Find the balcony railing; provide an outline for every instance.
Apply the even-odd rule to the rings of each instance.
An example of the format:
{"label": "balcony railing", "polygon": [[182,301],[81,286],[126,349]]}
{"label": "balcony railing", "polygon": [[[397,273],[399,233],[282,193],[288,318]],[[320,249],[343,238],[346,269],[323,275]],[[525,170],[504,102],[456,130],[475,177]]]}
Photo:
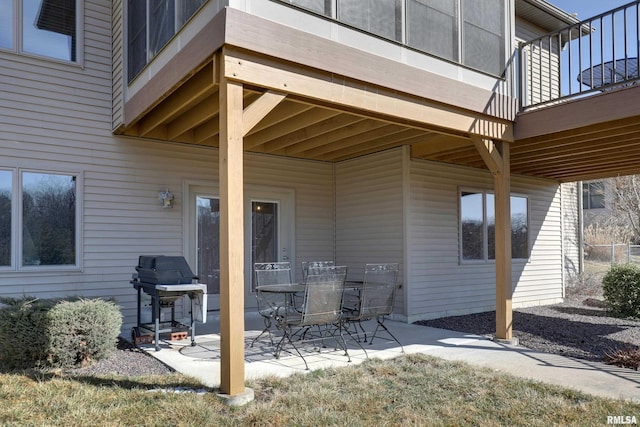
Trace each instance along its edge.
{"label": "balcony railing", "polygon": [[520,83],[519,97],[521,109],[525,109],[629,86],[638,81],[638,59],[640,55],[640,0],[638,0],[531,41],[519,45]]}

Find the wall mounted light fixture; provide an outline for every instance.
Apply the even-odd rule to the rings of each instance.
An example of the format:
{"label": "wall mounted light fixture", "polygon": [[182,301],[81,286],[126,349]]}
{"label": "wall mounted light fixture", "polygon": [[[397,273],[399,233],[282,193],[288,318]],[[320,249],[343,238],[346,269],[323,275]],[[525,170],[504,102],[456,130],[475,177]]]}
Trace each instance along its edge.
{"label": "wall mounted light fixture", "polygon": [[164,208],[171,208],[173,207],[174,195],[167,189],[166,191],[160,192],[159,191],[158,196],[159,200],[161,200],[163,209]]}

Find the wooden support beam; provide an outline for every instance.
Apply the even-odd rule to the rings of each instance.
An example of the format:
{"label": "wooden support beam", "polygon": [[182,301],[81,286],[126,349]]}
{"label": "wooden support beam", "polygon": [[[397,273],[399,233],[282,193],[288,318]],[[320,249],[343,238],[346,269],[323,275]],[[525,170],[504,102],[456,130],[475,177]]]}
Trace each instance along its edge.
{"label": "wooden support beam", "polygon": [[[494,146],[496,152],[499,145],[502,162],[499,172],[493,173],[494,180],[495,224],[495,248],[496,270],[496,339],[511,340],[513,327],[512,300],[512,270],[511,239],[510,184],[510,145],[506,142],[497,142]],[[498,156],[491,156],[495,159]]]}
{"label": "wooden support beam", "polygon": [[289,134],[296,131],[323,121],[340,114],[338,111],[329,110],[321,108],[315,108],[298,118],[284,122],[277,126],[269,127],[259,132],[254,133],[246,137],[244,141],[245,149],[251,149],[259,146],[269,141],[284,137]]}
{"label": "wooden support beam", "polygon": [[255,126],[270,112],[281,102],[286,98],[286,94],[273,91],[268,91],[244,109],[243,116],[243,136],[247,135],[251,130]]}
{"label": "wooden support beam", "polygon": [[234,396],[245,392],[244,374],[244,239],[237,236],[244,236],[243,190],[243,84],[222,79],[220,83],[219,100],[220,104],[219,163],[220,198],[220,317],[221,359],[220,368],[221,382],[220,389],[223,394]]}
{"label": "wooden support beam", "polygon": [[497,149],[493,140],[482,138],[477,135],[471,135],[471,139],[486,165],[492,174],[502,173],[504,159],[501,156]]}
{"label": "wooden support beam", "polygon": [[513,123],[509,121],[428,100],[341,77],[334,74],[329,74],[291,63],[286,64],[266,57],[259,57],[226,45],[224,49],[224,76],[230,79],[299,96],[306,99],[329,103],[344,111],[358,111],[365,115],[374,115],[390,121],[401,120],[409,126],[423,128],[437,128],[466,136],[471,133],[503,140],[513,140]]}
{"label": "wooden support beam", "polygon": [[454,136],[438,134],[434,134],[425,137],[425,141],[411,146],[411,157],[427,157],[431,155],[435,155],[441,152],[447,152],[453,149],[470,147],[471,143],[468,139],[461,138]]}
{"label": "wooden support beam", "polygon": [[213,80],[215,76],[210,67],[205,67],[179,89],[172,94],[142,119],[139,126],[140,137],[148,135],[155,129],[172,118],[177,116],[186,110],[193,102],[211,91],[214,87],[215,81]]}
{"label": "wooden support beam", "polygon": [[495,228],[496,292],[496,339],[511,340],[513,327],[512,300],[511,214],[510,209],[510,145],[506,142],[496,142],[472,135],[471,139],[494,178]]}
{"label": "wooden support beam", "polygon": [[171,140],[176,138],[184,133],[213,119],[219,112],[219,94],[216,92],[185,112],[167,125],[167,138]]}

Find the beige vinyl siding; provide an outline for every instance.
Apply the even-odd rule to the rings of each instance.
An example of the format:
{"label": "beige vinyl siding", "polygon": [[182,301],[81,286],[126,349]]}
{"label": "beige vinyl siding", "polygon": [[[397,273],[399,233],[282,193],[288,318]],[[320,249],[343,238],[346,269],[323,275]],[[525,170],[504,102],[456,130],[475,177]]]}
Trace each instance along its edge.
{"label": "beige vinyl siding", "polygon": [[[404,243],[403,201],[402,180],[403,150],[397,149],[344,162],[336,165],[336,263],[348,266],[348,278],[354,280],[362,280],[365,263],[399,263],[401,271],[398,280],[400,284],[405,280],[402,276]],[[403,301],[403,287],[396,296],[395,305],[395,314],[400,317],[404,312]]]}
{"label": "beige vinyl siding", "polygon": [[580,246],[582,242],[581,229],[583,225],[581,220],[582,216],[580,199],[582,196],[579,182],[561,184],[562,196],[563,239],[563,260],[564,264],[565,286],[567,285],[581,273],[581,248]]}
{"label": "beige vinyl siding", "polygon": [[303,278],[300,269],[300,261],[334,259],[334,190],[333,165],[326,163],[302,160],[296,160],[273,156],[245,153],[245,182],[248,186],[253,184],[278,189],[293,189],[295,196],[295,252],[290,258],[299,281]]}
{"label": "beige vinyl siding", "polygon": [[[410,202],[408,207],[407,256],[407,312],[409,321],[493,310],[495,309],[495,262],[459,262],[459,188],[493,191],[492,175],[485,171],[425,161],[413,160],[411,164]],[[561,250],[559,239],[561,226],[559,187],[554,183],[512,176],[512,193],[528,197],[531,254],[528,261],[514,260],[513,264],[514,306],[556,302],[562,297]]]}
{"label": "beige vinyl siding", "polygon": [[[527,98],[525,105],[538,103],[550,99],[554,98],[560,95],[560,89],[559,54],[557,46],[557,40],[552,40],[553,46],[550,50],[550,44],[548,39],[542,41],[540,45],[536,44],[534,48],[528,46],[523,53],[527,61],[527,74],[526,78],[529,83],[527,86]],[[519,18],[516,18],[516,36],[517,42],[524,42],[535,39],[549,33],[547,31],[539,28],[530,23]]]}
{"label": "beige vinyl siding", "polygon": [[125,51],[124,42],[125,33],[124,12],[124,2],[121,0],[113,0],[112,13],[112,81],[113,88],[112,95],[112,107],[113,111],[112,124],[112,128],[115,132],[123,123],[124,83],[124,68],[125,64],[124,57]]}
{"label": "beige vinyl siding", "polygon": [[[18,168],[77,173],[82,177],[81,260],[82,270],[61,272],[49,269],[0,272],[0,296],[36,295],[41,298],[73,295],[112,297],[120,305],[129,327],[135,319],[136,293],[129,281],[140,254],[182,255],[184,247],[183,202],[186,196],[182,192],[184,182],[218,182],[218,149],[113,136],[111,74],[112,60],[108,48],[111,41],[111,2],[106,0],[85,1],[85,15],[92,20],[85,50],[85,67],[0,51],[3,64],[0,70],[0,167]],[[297,258],[333,257],[333,165],[322,163],[246,154],[245,177],[247,183],[294,189],[295,194]],[[157,193],[168,188],[175,194],[175,208],[162,210]]]}

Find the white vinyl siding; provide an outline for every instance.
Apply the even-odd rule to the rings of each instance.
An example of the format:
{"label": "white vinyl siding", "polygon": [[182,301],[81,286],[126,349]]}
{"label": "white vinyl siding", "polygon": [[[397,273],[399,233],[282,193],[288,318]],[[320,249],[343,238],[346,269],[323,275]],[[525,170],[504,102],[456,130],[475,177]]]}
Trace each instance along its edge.
{"label": "white vinyl siding", "polygon": [[[402,273],[404,244],[403,231],[402,150],[393,150],[340,163],[336,167],[336,263],[348,266],[348,279],[362,281],[365,263],[400,263]],[[398,315],[404,313],[402,289],[396,296],[395,311]],[[404,280],[401,273],[398,279],[400,284]]]}
{"label": "white vinyl siding", "polygon": [[[422,319],[495,310],[495,262],[460,264],[459,259],[458,226],[458,187],[463,186],[481,187],[490,190],[494,187],[491,175],[485,171],[424,161],[412,161],[407,239],[408,264],[407,311],[410,321]],[[514,307],[525,305],[556,302],[562,297],[562,249],[559,239],[561,227],[559,186],[554,183],[513,176],[512,181],[512,193],[526,195],[529,202],[529,235],[531,252],[529,260],[513,260]]]}

